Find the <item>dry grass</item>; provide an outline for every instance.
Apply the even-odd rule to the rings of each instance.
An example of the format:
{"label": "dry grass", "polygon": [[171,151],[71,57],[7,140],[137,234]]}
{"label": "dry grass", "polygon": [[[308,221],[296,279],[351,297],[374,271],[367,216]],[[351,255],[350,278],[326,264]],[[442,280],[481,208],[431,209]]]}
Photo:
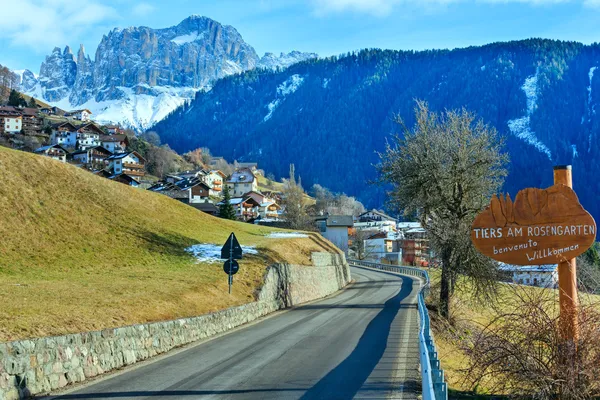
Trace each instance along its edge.
{"label": "dry grass", "polygon": [[[130,187],[95,176],[88,172],[41,156],[0,148],[0,305],[0,341],[99,329],[129,324],[196,315],[253,301],[256,289],[260,287],[266,265],[279,261],[309,265],[312,251],[336,251],[331,245],[316,234],[307,239],[269,239],[264,236],[275,229],[214,218],[162,195]],[[227,295],[227,280],[220,264],[199,264],[183,249],[197,243],[222,244],[233,230],[243,245],[256,245],[260,254],[240,261],[240,271],[235,277],[233,295]]]}
{"label": "dry grass", "polygon": [[[468,362],[467,356],[461,349],[463,340],[474,333],[476,329],[481,329],[492,321],[496,314],[490,302],[481,302],[471,296],[471,292],[468,282],[459,282],[451,304],[451,324],[437,316],[436,312],[430,310],[436,345],[449,387],[454,394],[451,398],[461,398],[465,396],[471,398],[471,388],[467,383],[466,377]],[[439,283],[441,274],[439,269],[428,269],[432,283],[432,290],[427,302],[431,308],[435,309],[436,300],[439,293]],[[498,291],[497,304],[516,302],[515,293],[511,284],[500,284]],[[558,314],[558,291],[553,289],[547,289],[535,287],[522,287],[532,292],[552,290],[557,303],[545,311],[550,315]],[[490,380],[480,385],[476,390],[478,394],[489,395],[491,387],[496,383]],[[580,297],[583,302],[596,304],[600,302],[600,296],[580,293]]]}

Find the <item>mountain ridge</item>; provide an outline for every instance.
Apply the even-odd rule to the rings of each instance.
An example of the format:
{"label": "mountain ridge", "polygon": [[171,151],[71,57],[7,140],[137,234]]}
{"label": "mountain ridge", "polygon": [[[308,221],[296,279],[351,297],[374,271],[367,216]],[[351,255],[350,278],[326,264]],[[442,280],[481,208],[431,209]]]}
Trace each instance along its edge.
{"label": "mountain ridge", "polygon": [[600,173],[600,116],[595,112],[600,101],[600,78],[592,73],[600,64],[600,46],[540,39],[530,39],[451,50],[405,51],[369,49],[337,57],[306,61],[279,72],[254,70],[222,79],[215,84],[210,92],[198,93],[196,99],[153,127],[165,142],[179,152],[205,145],[226,158],[257,162],[280,178],[285,176],[287,167],[277,160],[293,163],[303,172],[302,180],[308,187],[315,183],[358,197],[367,207],[380,207],[385,200],[385,188],[368,185],[378,178],[373,164],[378,163],[377,152],[384,151],[386,141],[401,129],[392,122],[398,114],[410,128],[414,122],[414,99],[426,100],[434,111],[465,107],[497,129],[506,142],[506,148],[512,160],[504,190],[512,194],[525,187],[546,187],[552,185],[552,168],[554,164],[573,164],[575,188],[585,207],[596,217],[600,217],[600,206],[596,205],[594,193],[600,192],[600,184],[596,178]]}
{"label": "mountain ridge", "polygon": [[255,68],[284,68],[298,61],[317,56],[313,53],[292,52],[275,56],[270,53],[261,59],[233,26],[221,24],[207,17],[194,15],[171,27],[158,29],[143,26],[139,27],[114,28],[102,37],[93,60],[81,45],[76,57],[69,45],[62,50],[57,46],[41,65],[38,78],[29,70],[23,71],[21,85],[24,92],[64,109],[87,108],[92,110],[97,121],[119,123],[140,130],[151,126],[177,107],[192,99],[197,91],[210,89],[212,83],[223,77]]}

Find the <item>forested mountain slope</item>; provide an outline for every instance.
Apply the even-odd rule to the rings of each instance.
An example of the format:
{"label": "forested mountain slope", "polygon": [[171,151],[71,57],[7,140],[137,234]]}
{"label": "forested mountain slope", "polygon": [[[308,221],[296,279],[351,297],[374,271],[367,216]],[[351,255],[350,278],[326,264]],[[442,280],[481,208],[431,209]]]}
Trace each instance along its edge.
{"label": "forested mountain slope", "polygon": [[573,163],[575,187],[585,207],[600,217],[600,208],[596,201],[600,186],[597,178],[600,172],[600,117],[598,113],[600,96],[600,45],[585,46],[579,43],[532,39],[455,50],[403,51],[366,50],[344,56],[303,62],[280,72],[255,70],[218,80],[211,91],[198,93],[194,101],[176,111],[154,127],[164,141],[180,152],[204,145],[225,158],[256,161],[267,170],[284,177],[291,162],[302,174],[304,187],[316,183],[357,196],[369,206],[380,206],[385,200],[383,189],[369,185],[368,181],[376,178],[377,151],[382,151],[391,133],[399,130],[393,119],[397,113],[411,127],[415,99],[427,100],[433,110],[464,107],[476,113],[504,135],[511,158],[510,175],[504,188],[513,194],[520,188],[531,186],[545,187],[552,184],[552,165]]}

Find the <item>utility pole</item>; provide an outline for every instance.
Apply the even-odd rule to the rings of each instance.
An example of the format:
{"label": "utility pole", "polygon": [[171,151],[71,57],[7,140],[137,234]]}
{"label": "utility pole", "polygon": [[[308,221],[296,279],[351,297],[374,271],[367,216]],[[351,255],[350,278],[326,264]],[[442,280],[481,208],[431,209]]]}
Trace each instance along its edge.
{"label": "utility pole", "polygon": [[[576,264],[576,258],[559,262],[558,267],[560,314],[561,333],[564,339],[571,341],[576,341],[579,337],[578,314],[578,298],[577,287]],[[562,184],[571,188],[573,187],[572,180],[572,169],[571,165],[554,166],[554,184]]]}

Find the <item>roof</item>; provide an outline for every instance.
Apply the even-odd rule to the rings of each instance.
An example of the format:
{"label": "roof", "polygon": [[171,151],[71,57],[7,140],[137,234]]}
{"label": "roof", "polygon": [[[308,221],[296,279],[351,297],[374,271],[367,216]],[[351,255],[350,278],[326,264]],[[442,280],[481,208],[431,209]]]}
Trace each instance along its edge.
{"label": "roof", "polygon": [[219,209],[218,208],[217,206],[212,203],[205,202],[207,203],[190,203],[189,205],[201,211],[208,213],[217,213]]}
{"label": "roof", "polygon": [[128,151],[130,152],[119,153],[115,154],[108,158],[108,160],[111,160],[122,159],[132,154],[134,155],[145,162],[145,160],[140,154],[135,151]]}
{"label": "roof", "polygon": [[421,224],[418,222],[398,222],[397,225],[397,229],[406,229],[421,228]]}
{"label": "roof", "polygon": [[320,221],[325,220],[328,227],[352,227],[354,223],[353,220],[353,216],[345,215],[332,215],[320,217],[315,220]]}
{"label": "roof", "polygon": [[80,109],[76,110],[72,110],[65,113],[65,115],[71,115],[83,112],[84,111],[89,112],[87,113],[92,114],[92,112],[88,109]]}
{"label": "roof", "polygon": [[396,221],[396,218],[394,218],[386,214],[381,211],[374,209],[367,211],[359,215],[359,218],[362,217],[367,214],[372,213],[370,214],[375,214],[385,219],[391,220],[392,221]]}
{"label": "roof", "polygon": [[67,126],[68,128],[72,128],[72,132],[76,132],[77,130],[77,129],[74,125],[69,122],[58,122],[60,123],[55,123],[50,126],[54,129]]}
{"label": "roof", "polygon": [[256,179],[254,174],[248,169],[244,168],[237,171],[232,174],[229,178],[227,182],[230,183],[250,183],[254,181]]}
{"label": "roof", "polygon": [[514,272],[553,272],[557,269],[557,264],[543,265],[536,265],[520,266],[507,264],[503,263],[499,263],[499,268],[501,271]]}
{"label": "roof", "polygon": [[86,130],[90,130],[94,131],[98,134],[100,135],[104,135],[104,131],[95,124],[93,123],[87,123],[87,124],[79,126],[78,129],[78,131]]}
{"label": "roof", "polygon": [[214,173],[218,174],[224,178],[228,177],[227,176],[226,174],[219,170],[211,170],[210,173]]}
{"label": "roof", "polygon": [[84,154],[92,150],[96,150],[104,153],[111,156],[107,158],[110,159],[111,159],[113,155],[113,153],[107,149],[101,146],[93,146],[95,147],[90,147],[84,150],[79,150],[72,153],[70,154],[73,155]]}
{"label": "roof", "polygon": [[139,181],[133,177],[127,174],[123,173],[120,174],[111,176],[108,178],[113,180],[117,179],[122,180],[127,182],[130,183],[132,182],[139,183]]}
{"label": "roof", "polygon": [[68,153],[63,147],[58,144],[53,144],[55,145],[50,145],[44,146],[39,148],[34,151],[36,153],[40,152],[44,152],[48,150],[53,148],[57,148],[62,150]]}
{"label": "roof", "polygon": [[196,186],[202,186],[206,190],[210,190],[209,186],[194,176],[190,178],[183,178],[173,183],[164,181],[159,182],[147,189],[156,192],[169,191],[186,191]]}
{"label": "roof", "polygon": [[103,135],[100,137],[100,141],[103,142],[117,142],[128,141],[128,139],[126,135],[122,134],[118,134],[114,135]]}

